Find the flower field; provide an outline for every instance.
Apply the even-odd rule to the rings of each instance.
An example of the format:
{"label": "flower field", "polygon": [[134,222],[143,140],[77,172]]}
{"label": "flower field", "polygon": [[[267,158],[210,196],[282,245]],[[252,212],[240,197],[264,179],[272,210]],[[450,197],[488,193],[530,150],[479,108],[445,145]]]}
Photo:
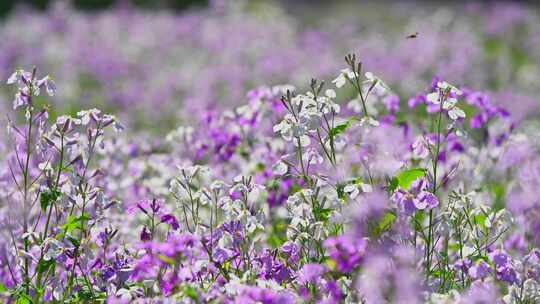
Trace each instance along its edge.
{"label": "flower field", "polygon": [[335,3],[317,2],[213,1],[206,7],[179,12],[138,9],[126,4],[93,13],[76,10],[60,0],[43,13],[20,7],[0,22],[0,68],[1,84],[0,181],[0,300],[10,303],[540,303],[540,199],[536,192],[540,179],[540,11],[533,4],[491,3],[434,4],[430,3]]}

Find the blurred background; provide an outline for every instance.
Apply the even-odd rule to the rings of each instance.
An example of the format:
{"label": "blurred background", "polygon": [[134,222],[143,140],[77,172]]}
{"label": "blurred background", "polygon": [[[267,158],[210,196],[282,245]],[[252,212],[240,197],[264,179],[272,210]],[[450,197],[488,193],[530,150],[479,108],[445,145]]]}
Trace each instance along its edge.
{"label": "blurred background", "polygon": [[[457,85],[486,92],[495,103],[506,105],[517,119],[536,119],[540,105],[540,18],[538,6],[533,2],[453,2],[448,3],[401,1],[288,1],[164,0],[156,1],[134,0],[74,0],[70,1],[27,0],[23,1],[0,1],[0,76],[6,79],[15,68],[31,69],[33,65],[54,77],[58,87],[58,95],[46,101],[55,105],[53,113],[75,112],[82,108],[97,107],[117,114],[130,129],[165,134],[181,121],[189,121],[198,112],[211,109],[224,109],[243,104],[248,91],[259,86],[289,83],[304,88],[313,76],[330,82],[345,65],[343,59],[347,53],[354,52],[363,61],[365,69],[381,76],[399,96],[403,105],[411,97],[427,88],[435,75]],[[1,107],[10,108],[13,91],[5,86],[0,88]]]}

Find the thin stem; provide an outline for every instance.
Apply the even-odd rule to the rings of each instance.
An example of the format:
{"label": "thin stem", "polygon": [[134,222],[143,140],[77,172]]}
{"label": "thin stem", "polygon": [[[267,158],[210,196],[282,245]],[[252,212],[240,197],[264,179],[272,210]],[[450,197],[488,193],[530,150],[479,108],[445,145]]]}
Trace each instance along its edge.
{"label": "thin stem", "polygon": [[[440,105],[437,126],[437,137],[436,148],[435,152],[433,156],[433,180],[432,193],[436,196],[437,188],[437,176],[438,162],[440,150],[441,142],[441,130],[443,107],[443,102],[442,98],[439,99]],[[426,281],[428,281],[430,276],[431,271],[432,255],[433,228],[433,209],[430,209],[429,213],[428,226],[428,237],[426,247]]]}
{"label": "thin stem", "polygon": [[[29,168],[31,152],[31,139],[32,135],[33,115],[33,110],[31,101],[29,101],[29,119],[28,132],[26,138],[26,157],[23,174],[24,193],[23,202],[23,208],[24,216],[23,229],[24,233],[28,233],[28,224],[29,210],[28,205],[29,183]],[[30,288],[29,265],[29,258],[25,257],[24,265],[24,269],[25,285],[26,293],[29,294]],[[24,238],[24,246],[25,252],[28,252],[29,244],[28,238]],[[32,90],[29,90],[30,96],[32,95]]]}

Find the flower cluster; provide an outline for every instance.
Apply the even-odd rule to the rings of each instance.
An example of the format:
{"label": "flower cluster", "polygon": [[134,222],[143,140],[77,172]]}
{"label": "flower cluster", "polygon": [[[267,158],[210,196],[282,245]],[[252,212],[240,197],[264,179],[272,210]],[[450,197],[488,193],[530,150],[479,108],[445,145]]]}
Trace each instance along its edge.
{"label": "flower cluster", "polygon": [[471,302],[534,303],[540,300],[540,240],[536,232],[540,226],[540,203],[533,192],[540,183],[538,148],[505,108],[492,104],[485,93],[460,88],[436,77],[429,87],[409,97],[391,89],[381,78],[363,70],[365,65],[352,54],[345,57],[345,66],[327,88],[324,81],[313,79],[304,94],[291,85],[257,88],[246,93],[247,104],[227,111],[209,110],[201,114],[196,125],[185,122],[159,141],[142,134],[126,134],[117,119],[96,109],[75,111],[75,115],[59,115],[36,102],[41,90],[52,94],[56,89],[50,76],[38,79],[36,68],[30,73],[18,69],[7,82],[16,86],[16,106],[8,121],[9,139],[0,167],[0,234],[0,287],[6,303],[83,302],[130,303],[168,302],[195,303],[428,303]]}
{"label": "flower cluster", "polygon": [[[491,98],[498,103],[512,106],[518,115],[528,115],[539,108],[536,97],[540,62],[538,54],[538,13],[534,7],[519,3],[467,4],[431,10],[420,9],[413,3],[378,3],[367,9],[353,2],[346,11],[331,6],[319,11],[326,16],[337,16],[330,22],[300,14],[290,14],[291,10],[273,2],[250,5],[248,1],[229,3],[213,0],[208,7],[177,15],[162,11],[142,11],[125,4],[106,11],[84,14],[64,2],[54,2],[46,12],[35,12],[21,8],[6,17],[0,28],[4,42],[0,47],[0,66],[6,79],[12,70],[32,62],[52,73],[64,87],[50,103],[68,112],[71,105],[97,106],[118,109],[123,121],[133,127],[153,127],[157,123],[170,127],[178,117],[190,121],[193,113],[216,107],[220,109],[241,105],[244,93],[255,84],[290,83],[299,87],[305,85],[305,79],[312,75],[329,80],[341,66],[340,57],[345,50],[354,50],[361,54],[364,64],[385,79],[395,90],[409,96],[434,73],[454,83],[473,84],[477,88],[492,89]],[[336,84],[345,85],[350,68],[336,79]],[[405,39],[407,31],[421,31],[416,39]],[[11,98],[11,92],[2,90],[3,98]],[[317,64],[312,64],[312,58],[317,58]],[[35,46],[43,46],[38,52]]]}

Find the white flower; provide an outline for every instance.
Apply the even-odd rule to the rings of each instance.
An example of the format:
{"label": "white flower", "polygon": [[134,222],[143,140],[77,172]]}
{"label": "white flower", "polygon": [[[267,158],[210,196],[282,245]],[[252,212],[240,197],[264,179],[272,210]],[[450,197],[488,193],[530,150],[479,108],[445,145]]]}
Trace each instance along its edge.
{"label": "white flower", "polygon": [[38,164],[38,168],[42,171],[52,171],[53,168],[52,167],[49,161],[45,161],[47,162],[43,162]]}
{"label": "white flower", "polygon": [[214,191],[219,191],[224,190],[227,185],[223,181],[219,180],[214,180],[210,186],[210,189]]}
{"label": "white flower", "polygon": [[[317,130],[320,126],[322,122],[321,116],[319,113],[313,112],[306,112],[300,114],[300,124],[296,127],[303,132],[305,132],[305,129],[312,131],[313,131]],[[294,135],[297,136],[297,134]]]}
{"label": "white flower", "polygon": [[45,248],[46,248],[44,256],[44,260],[47,261],[54,259],[55,259],[62,253],[63,245],[63,244],[55,239],[51,238],[48,238],[45,242]]}
{"label": "white flower", "polygon": [[311,228],[314,230],[313,233],[313,238],[316,240],[322,240],[324,236],[324,232],[323,223],[321,222],[317,222],[313,224]]}
{"label": "white flower", "polygon": [[19,80],[20,78],[20,70],[16,70],[8,79],[6,83],[9,84],[13,84]]}
{"label": "white flower", "polygon": [[540,284],[539,284],[533,279],[529,278],[524,282],[523,287],[523,293],[525,297],[525,298],[530,299],[534,301],[534,303],[538,303],[540,300]]}
{"label": "white flower", "polygon": [[76,115],[80,118],[82,126],[83,125],[87,125],[90,121],[91,118],[95,119],[101,112],[100,110],[94,108],[94,109],[79,111]]}
{"label": "white flower", "polygon": [[369,87],[373,86],[373,90],[374,90],[379,94],[383,94],[390,90],[388,86],[378,77],[376,76],[371,72],[366,72],[364,76],[365,76],[366,80],[365,79],[363,83],[369,86]]}
{"label": "white flower", "polygon": [[456,87],[452,85],[445,81],[441,81],[437,83],[437,87],[443,90],[451,89],[450,90],[450,92],[455,94],[458,95],[462,95],[462,91],[460,90]]}
{"label": "white flower", "polygon": [[440,94],[437,92],[431,92],[433,93],[429,93],[426,97],[428,101],[434,104],[439,104],[440,102],[439,97],[440,99]]}
{"label": "white flower", "polygon": [[[301,147],[306,147],[310,145],[311,141],[309,137],[310,136],[304,135],[300,136],[299,137],[299,142]],[[292,142],[294,143],[294,145],[298,147],[298,141],[296,140]]]}
{"label": "white flower", "polygon": [[360,192],[359,189],[356,184],[349,184],[344,187],[343,191],[348,194],[351,199],[353,199],[357,197]]}
{"label": "white flower", "polygon": [[328,97],[334,99],[332,98],[336,98],[336,96],[337,96],[335,91],[332,89],[328,89],[325,91],[325,95]]}
{"label": "white flower", "polygon": [[[442,109],[448,111],[448,116],[453,120],[457,120],[461,118],[465,118],[466,116],[465,112],[460,108],[456,106],[457,102],[456,95],[460,95],[463,93],[459,89],[452,85],[444,81],[437,83],[437,92],[430,93],[426,96],[427,100],[433,104],[437,105],[443,102]],[[449,96],[448,92],[453,94]]]}
{"label": "white flower", "polygon": [[299,216],[294,216],[291,221],[290,226],[294,228],[301,226],[306,226],[306,222],[307,223],[304,219]]}
{"label": "white flower", "polygon": [[293,135],[292,132],[292,123],[291,125],[289,118],[288,120],[287,117],[278,124],[273,126],[273,131],[276,133],[280,133],[284,140],[289,141],[291,140]]}
{"label": "white flower", "polygon": [[449,117],[453,120],[456,120],[460,118],[464,118],[466,117],[465,112],[461,109],[457,107],[453,107],[452,109],[448,111],[448,113]]}
{"label": "white flower", "polygon": [[337,88],[340,88],[346,84],[346,78],[343,74],[339,74],[337,78],[332,81],[332,83],[334,83]]}
{"label": "white flower", "polygon": [[22,70],[16,70],[8,79],[6,83],[9,84],[13,84],[20,81],[22,77]]}
{"label": "white flower", "polygon": [[265,197],[266,193],[266,188],[263,186],[258,184],[254,184],[248,194],[248,200],[251,201],[259,201]]}
{"label": "white flower", "polygon": [[457,99],[450,97],[448,98],[443,103],[443,108],[444,110],[448,110],[454,107],[455,107],[456,103],[457,103]]}
{"label": "white flower", "polygon": [[[437,83],[437,88],[438,88],[437,92],[434,92],[430,93],[426,96],[427,100],[434,104],[440,104],[441,98],[442,100],[449,89],[450,94],[451,93],[452,93],[456,95],[462,95],[462,91],[450,84],[445,81],[442,81]],[[453,102],[452,100],[455,100],[455,98],[450,97],[446,100]]]}
{"label": "white flower", "polygon": [[332,102],[331,107],[335,113],[340,113],[340,109],[341,109],[339,104],[335,103],[333,103]]}
{"label": "white flower", "polygon": [[265,229],[262,226],[254,216],[250,216],[247,218],[246,229],[251,235],[257,228]]}
{"label": "white flower", "polygon": [[347,83],[347,78],[352,79],[356,77],[357,75],[356,73],[351,70],[347,68],[346,69],[342,69],[340,74],[331,82],[334,83],[337,88],[340,88]]}
{"label": "white flower", "polygon": [[292,85],[286,84],[284,85],[277,85],[271,88],[271,93],[274,95],[283,95],[287,93],[287,91],[294,92],[292,91],[296,91],[296,87]]}
{"label": "white flower", "polygon": [[364,126],[365,125],[369,126],[378,127],[380,125],[379,121],[378,121],[373,118],[369,116],[367,117],[363,117],[360,122],[360,126]]}
{"label": "white flower", "polygon": [[303,155],[303,161],[311,165],[316,164],[322,164],[324,160],[324,158],[320,155],[316,149],[312,148],[308,148],[306,152]]}
{"label": "white flower", "polygon": [[13,74],[11,74],[6,83],[10,85],[11,84],[15,84],[15,83],[19,84],[23,83],[23,78],[28,81],[32,78],[32,73],[28,72],[27,72],[21,69],[17,69]]}

